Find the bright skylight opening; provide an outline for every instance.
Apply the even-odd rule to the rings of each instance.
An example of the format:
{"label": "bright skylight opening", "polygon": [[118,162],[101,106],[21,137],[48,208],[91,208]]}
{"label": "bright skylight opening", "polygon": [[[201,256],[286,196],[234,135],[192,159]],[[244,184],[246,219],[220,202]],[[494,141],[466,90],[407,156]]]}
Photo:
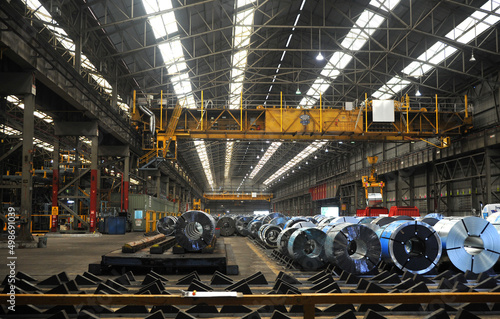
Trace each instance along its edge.
{"label": "bright skylight opening", "polygon": [[230,167],[232,159],[232,155],[234,146],[234,141],[230,141],[226,143],[226,147],[225,164],[224,177],[225,179],[229,178]]}
{"label": "bright skylight opening", "polygon": [[[156,39],[160,41],[168,36],[170,41],[157,45],[163,59],[168,73],[171,77],[171,81],[176,95],[183,107],[192,108],[196,108],[196,103],[192,91],[192,86],[189,75],[187,65],[185,61],[184,52],[180,38],[176,33],[178,33],[177,21],[173,10],[165,13],[151,16],[148,19]],[[147,14],[154,14],[160,11],[171,10],[173,7],[171,0],[142,0]]]}
{"label": "bright skylight opening", "polygon": [[203,168],[209,185],[212,191],[214,190],[215,186],[215,185],[208,156],[207,154],[205,142],[202,140],[195,140],[194,143],[201,163]]}
{"label": "bright skylight opening", "polygon": [[[318,102],[320,95],[324,93],[330,86],[331,82],[339,76],[341,71],[352,61],[353,56],[349,53],[338,51],[331,56],[321,73],[321,77],[318,77],[299,103],[299,105],[305,108],[309,108],[313,106]],[[370,37],[385,20],[386,18],[367,9],[360,14],[355,23],[355,27],[351,29],[341,43],[342,47],[349,51],[358,51],[366,44]],[[369,3],[374,6],[379,7],[386,11],[391,10],[401,1],[397,0],[373,0]]]}
{"label": "bright skylight opening", "polygon": [[[465,44],[469,43],[482,33],[486,31],[500,21],[500,1],[488,1],[480,9],[489,11],[492,13],[486,13],[482,11],[478,10],[473,13],[456,27],[447,34],[446,37],[457,42]],[[433,65],[439,65],[452,55],[456,53],[458,49],[443,42],[438,41],[423,53],[414,61],[401,71],[404,73],[417,78],[431,71],[434,67]],[[388,99],[400,92],[410,85],[409,81],[404,80],[399,77],[395,77],[371,95],[375,98],[382,99]]]}
{"label": "bright skylight opening", "polygon": [[238,0],[237,3],[235,19],[235,25],[233,29],[233,48],[235,51],[232,56],[231,81],[229,87],[229,109],[238,109],[241,105],[241,94],[243,90],[243,85],[248,54],[248,49],[246,49],[250,44],[250,40],[252,32],[252,26],[254,18],[255,10],[253,7],[240,11],[237,9],[248,5],[253,4],[254,0]]}
{"label": "bright skylight opening", "polygon": [[273,142],[268,148],[255,167],[249,176],[250,179],[253,179],[256,175],[263,167],[282,144],[281,142]]}
{"label": "bright skylight opening", "polygon": [[[29,0],[25,3],[29,9],[33,10],[36,17],[46,23],[45,27],[52,32],[57,41],[68,51],[71,56],[75,57],[75,45],[72,39],[71,40],[65,30],[58,26],[57,21],[53,20],[51,15],[41,4],[38,0]],[[108,81],[103,78],[102,75],[98,74],[97,69],[82,52],[81,57],[81,66],[88,71],[94,80],[103,90],[106,94],[111,95],[112,91],[112,88]],[[129,108],[121,108],[128,112]]]}
{"label": "bright skylight opening", "polygon": [[264,185],[268,185],[275,180],[296,166],[315,152],[322,148],[326,143],[326,141],[315,141],[303,150],[291,160],[280,168],[280,169],[263,182]]}

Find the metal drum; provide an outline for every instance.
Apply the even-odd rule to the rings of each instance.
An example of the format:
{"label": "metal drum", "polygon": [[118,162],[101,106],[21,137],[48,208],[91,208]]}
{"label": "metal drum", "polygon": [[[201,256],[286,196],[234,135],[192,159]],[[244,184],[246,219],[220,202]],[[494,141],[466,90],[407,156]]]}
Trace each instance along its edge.
{"label": "metal drum", "polygon": [[215,238],[215,233],[216,223],[213,217],[205,212],[192,210],[184,213],[179,217],[175,225],[175,236],[177,243],[187,251],[199,251],[212,243]]}
{"label": "metal drum", "polygon": [[325,254],[328,261],[336,265],[343,270],[355,274],[362,274],[367,273],[376,267],[380,260],[381,256],[381,245],[377,234],[370,228],[363,224],[341,223],[333,226],[327,234],[325,245]]}
{"label": "metal drum", "polygon": [[288,253],[303,269],[312,270],[316,270],[322,267],[326,264],[326,260],[324,246],[326,234],[319,229],[312,227],[301,228],[291,234],[288,244]]}
{"label": "metal drum", "polygon": [[434,227],[441,237],[443,249],[454,266],[464,272],[468,270],[475,273],[479,273],[487,271],[493,267],[499,258],[500,248],[500,236],[495,227],[485,219],[470,216],[472,217],[441,219]]}
{"label": "metal drum", "polygon": [[167,236],[171,236],[174,235],[175,231],[175,225],[177,221],[177,217],[173,216],[167,216],[158,220],[156,224],[156,229],[161,233]]}
{"label": "metal drum", "polygon": [[399,268],[417,274],[422,274],[426,273],[436,266],[442,254],[441,240],[435,230],[427,224],[417,221],[411,221],[402,220],[395,221],[379,229],[377,232],[380,238],[380,242],[382,249],[382,259],[387,262],[392,262]]}
{"label": "metal drum", "polygon": [[232,217],[226,216],[225,216],[218,220],[217,224],[217,228],[221,229],[220,230],[220,235],[223,236],[233,236],[236,230],[236,225],[235,221]]}

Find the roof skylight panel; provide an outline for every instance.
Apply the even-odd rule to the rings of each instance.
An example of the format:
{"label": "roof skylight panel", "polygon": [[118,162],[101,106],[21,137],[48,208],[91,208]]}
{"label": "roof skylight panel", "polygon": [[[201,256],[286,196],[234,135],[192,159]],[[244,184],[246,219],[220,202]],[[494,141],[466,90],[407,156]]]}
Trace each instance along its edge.
{"label": "roof skylight panel", "polygon": [[225,164],[224,177],[226,180],[229,176],[230,167],[232,159],[232,155],[234,146],[234,141],[230,141],[226,143],[226,149]]}
{"label": "roof skylight panel", "polygon": [[306,158],[318,150],[327,143],[324,141],[315,141],[303,150],[296,156],[283,166],[277,171],[267,179],[263,183],[267,185],[297,165]]}
{"label": "roof skylight panel", "polygon": [[215,186],[208,157],[205,142],[202,140],[195,140],[194,143],[196,149],[206,176],[208,182],[213,192]]}
{"label": "roof skylight panel", "polygon": [[282,144],[281,142],[274,142],[270,144],[270,145],[253,170],[250,174],[248,178],[253,179],[256,175],[263,167]]}

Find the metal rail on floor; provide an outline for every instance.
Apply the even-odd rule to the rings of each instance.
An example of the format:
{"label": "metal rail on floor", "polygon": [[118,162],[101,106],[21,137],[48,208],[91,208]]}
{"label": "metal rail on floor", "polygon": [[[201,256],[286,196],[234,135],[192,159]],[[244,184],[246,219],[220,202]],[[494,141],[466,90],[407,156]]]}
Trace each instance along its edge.
{"label": "metal rail on floor", "polygon": [[[245,295],[241,297],[230,298],[204,297],[183,297],[179,295],[133,295],[129,294],[119,295],[109,295],[105,294],[95,295],[67,294],[19,294],[15,295],[15,305],[103,305],[145,305],[149,306],[160,305],[198,305],[202,304],[211,306],[224,305],[303,305],[304,319],[315,319],[315,305],[329,304],[390,304],[441,303],[473,303],[500,302],[500,293],[480,292],[452,293],[367,293],[345,294],[337,293],[331,294],[311,293],[296,295],[286,295],[282,294],[272,295]],[[10,294],[0,294],[0,300],[10,300]]]}

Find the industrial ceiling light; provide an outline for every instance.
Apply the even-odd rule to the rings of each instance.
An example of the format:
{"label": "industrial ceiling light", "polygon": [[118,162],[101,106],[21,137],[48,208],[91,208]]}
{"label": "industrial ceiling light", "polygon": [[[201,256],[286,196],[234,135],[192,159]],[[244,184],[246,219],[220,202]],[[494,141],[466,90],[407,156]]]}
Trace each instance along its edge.
{"label": "industrial ceiling light", "polygon": [[415,95],[416,96],[418,97],[422,95],[421,94],[419,90],[419,88],[417,85],[417,89]]}
{"label": "industrial ceiling light", "polygon": [[328,149],[326,147],[325,152],[328,153]]}
{"label": "industrial ceiling light", "polygon": [[471,62],[475,62],[476,60],[474,55],[474,51],[472,51],[471,57],[469,61]]}
{"label": "industrial ceiling light", "polygon": [[299,86],[298,86],[296,91],[295,94],[297,95],[301,95],[301,92]]}
{"label": "industrial ceiling light", "polygon": [[321,29],[318,29],[319,37],[319,52],[317,56],[316,55],[316,60],[319,61],[325,60],[324,59],[324,57],[321,52]]}

